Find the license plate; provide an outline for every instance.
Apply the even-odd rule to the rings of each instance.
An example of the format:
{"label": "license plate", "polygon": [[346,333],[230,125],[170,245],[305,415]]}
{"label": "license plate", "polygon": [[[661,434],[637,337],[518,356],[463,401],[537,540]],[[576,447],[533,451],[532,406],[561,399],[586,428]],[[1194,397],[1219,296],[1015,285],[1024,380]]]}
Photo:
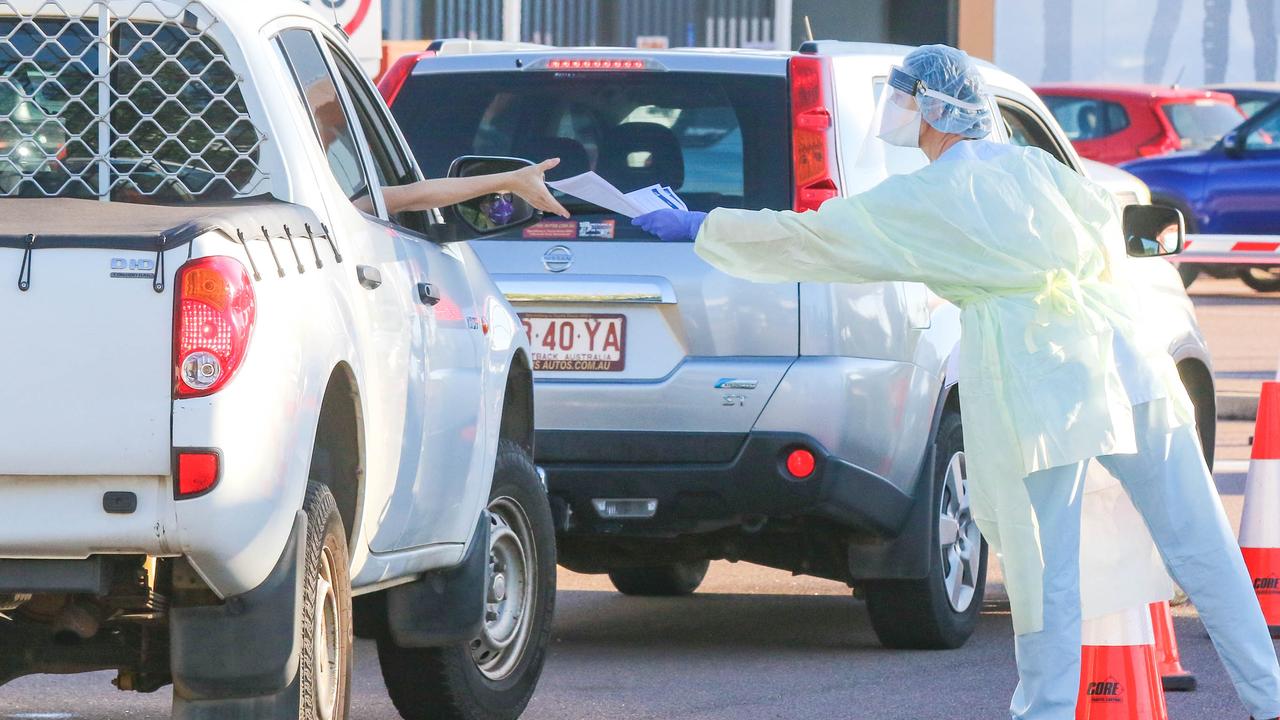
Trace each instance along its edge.
{"label": "license plate", "polygon": [[603,372],[619,372],[625,369],[625,315],[587,314],[521,314],[523,325],[529,338],[533,355],[533,369],[537,371]]}

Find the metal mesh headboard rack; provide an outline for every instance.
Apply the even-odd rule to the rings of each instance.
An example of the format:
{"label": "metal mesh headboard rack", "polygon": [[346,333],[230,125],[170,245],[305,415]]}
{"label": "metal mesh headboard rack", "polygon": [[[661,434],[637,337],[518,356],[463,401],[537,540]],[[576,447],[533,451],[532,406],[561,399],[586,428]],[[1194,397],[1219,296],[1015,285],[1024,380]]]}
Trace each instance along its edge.
{"label": "metal mesh headboard rack", "polygon": [[214,36],[219,18],[197,0],[0,0],[0,196],[75,197],[158,202],[225,199],[266,192],[266,178],[259,158],[264,136],[251,120],[242,93],[241,80]]}

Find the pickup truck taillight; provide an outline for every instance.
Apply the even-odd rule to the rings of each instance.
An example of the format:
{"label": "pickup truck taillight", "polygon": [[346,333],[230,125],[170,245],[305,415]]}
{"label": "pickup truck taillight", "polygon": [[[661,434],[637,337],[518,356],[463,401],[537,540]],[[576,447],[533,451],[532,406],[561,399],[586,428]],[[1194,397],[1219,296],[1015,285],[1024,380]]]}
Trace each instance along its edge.
{"label": "pickup truck taillight", "polygon": [[193,259],[178,270],[175,314],[175,396],[181,398],[199,397],[215,392],[229,381],[244,358],[254,323],[256,307],[255,297],[247,272],[239,262],[229,257],[215,256]]}
{"label": "pickup truck taillight", "polygon": [[181,450],[177,451],[175,498],[186,499],[202,495],[213,489],[220,477],[221,456],[217,450],[203,449],[199,450]]}
{"label": "pickup truck taillight", "polygon": [[789,64],[789,76],[791,96],[792,146],[794,188],[793,209],[797,212],[816,209],[825,201],[840,195],[835,173],[835,138],[828,96],[828,61],[821,56],[799,55],[791,57]]}

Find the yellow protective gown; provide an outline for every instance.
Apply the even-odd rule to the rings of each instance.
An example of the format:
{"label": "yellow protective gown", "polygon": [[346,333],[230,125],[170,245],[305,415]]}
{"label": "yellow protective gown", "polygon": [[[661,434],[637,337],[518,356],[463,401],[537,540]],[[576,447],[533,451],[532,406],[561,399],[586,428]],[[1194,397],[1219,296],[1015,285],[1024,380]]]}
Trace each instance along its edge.
{"label": "yellow protective gown", "polygon": [[[910,174],[891,176],[862,194],[830,200],[812,212],[718,209],[708,215],[695,242],[697,254],[724,272],[759,282],[805,281],[850,283],[897,280],[922,282],[961,309],[960,392],[971,497],[975,517],[992,548],[1001,553],[1017,634],[1039,631],[1043,621],[1040,541],[1023,478],[1032,472],[1108,454],[1136,452],[1131,405],[1157,399],[1170,428],[1193,422],[1193,411],[1168,351],[1145,333],[1141,300],[1125,281],[1119,209],[1109,194],[1041,150],[967,140],[948,150],[938,161]],[[1125,381],[1116,365],[1117,348],[1123,356]],[[976,153],[982,147],[999,148],[999,152]]]}

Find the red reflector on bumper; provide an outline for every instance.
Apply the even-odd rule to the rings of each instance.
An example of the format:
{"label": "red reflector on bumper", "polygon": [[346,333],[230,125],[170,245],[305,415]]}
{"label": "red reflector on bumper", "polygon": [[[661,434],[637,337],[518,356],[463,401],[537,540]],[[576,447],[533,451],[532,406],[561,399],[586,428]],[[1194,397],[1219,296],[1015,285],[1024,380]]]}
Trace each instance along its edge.
{"label": "red reflector on bumper", "polygon": [[816,460],[812,452],[804,449],[799,449],[791,451],[787,458],[786,464],[787,470],[792,476],[802,479],[808,477],[814,472],[816,465]]}
{"label": "red reflector on bumper", "polygon": [[220,475],[220,455],[215,451],[182,451],[177,454],[177,498],[181,499],[201,495],[211,490],[218,482]]}

